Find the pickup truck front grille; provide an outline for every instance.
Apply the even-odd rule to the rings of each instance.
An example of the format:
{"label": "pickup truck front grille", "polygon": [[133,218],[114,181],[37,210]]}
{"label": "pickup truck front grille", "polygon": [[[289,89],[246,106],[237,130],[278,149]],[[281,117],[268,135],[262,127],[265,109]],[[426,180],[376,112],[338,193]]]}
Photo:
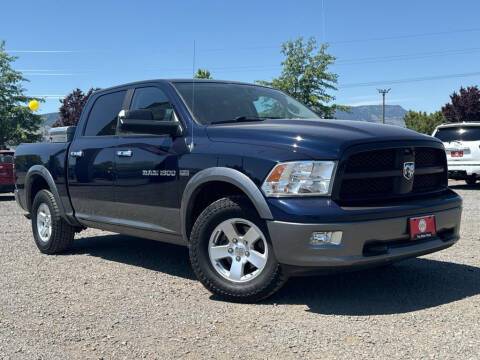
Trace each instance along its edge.
{"label": "pickup truck front grille", "polygon": [[372,171],[377,170],[386,170],[394,168],[395,164],[395,152],[390,149],[384,151],[382,150],[370,151],[362,152],[354,154],[348,159],[347,166],[347,170],[351,172],[360,171],[367,169]]}
{"label": "pickup truck front grille", "polygon": [[428,190],[434,190],[442,186],[444,174],[442,173],[435,174],[427,174],[419,175],[415,176],[413,184],[412,192],[420,192]]}
{"label": "pickup truck front grille", "polygon": [[[447,186],[447,164],[444,150],[440,148],[420,146],[418,147],[409,147],[387,148],[357,152],[350,155],[340,166],[336,183],[336,189],[333,195],[340,203],[357,202],[375,202],[394,199],[398,199],[445,190]],[[409,174],[404,171],[405,164],[415,163],[415,170],[413,176],[409,178]]]}

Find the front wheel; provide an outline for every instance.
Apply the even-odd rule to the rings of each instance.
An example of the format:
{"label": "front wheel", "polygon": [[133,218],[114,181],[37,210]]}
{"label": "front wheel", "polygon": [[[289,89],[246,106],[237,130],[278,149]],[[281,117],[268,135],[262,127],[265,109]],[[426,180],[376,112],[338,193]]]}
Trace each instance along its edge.
{"label": "front wheel", "polygon": [[273,250],[264,221],[257,216],[255,210],[245,197],[233,196],[218,200],[206,208],[197,219],[192,230],[190,242],[190,257],[193,269],[197,277],[208,290],[226,300],[242,302],[252,302],[261,300],[271,295],[281,287],[287,279],[275,258]]}
{"label": "front wheel", "polygon": [[468,185],[475,185],[477,180],[475,175],[474,175],[467,177],[465,180]]}

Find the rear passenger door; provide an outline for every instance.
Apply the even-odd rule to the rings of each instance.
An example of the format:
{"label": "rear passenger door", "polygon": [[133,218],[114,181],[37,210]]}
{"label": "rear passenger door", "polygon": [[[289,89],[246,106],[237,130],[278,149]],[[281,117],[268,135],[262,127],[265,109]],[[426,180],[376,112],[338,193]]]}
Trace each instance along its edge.
{"label": "rear passenger door", "polygon": [[114,189],[115,171],[114,167],[115,149],[118,139],[116,132],[118,115],[123,106],[126,91],[117,91],[110,93],[104,94],[97,97],[89,113],[86,124],[81,136],[75,138],[70,148],[68,173],[69,189],[71,200],[77,218],[91,221],[111,223],[115,216],[115,198]]}
{"label": "rear passenger door", "polygon": [[[179,221],[178,176],[178,155],[174,150],[175,141],[180,141],[180,138],[175,139],[168,135],[154,135],[130,133],[124,133],[119,129],[119,136],[115,154],[115,163],[117,178],[115,182],[116,216],[128,226],[168,233],[180,233]],[[129,110],[149,110],[152,114],[153,121],[178,121],[171,102],[164,88],[154,86],[135,88]]]}

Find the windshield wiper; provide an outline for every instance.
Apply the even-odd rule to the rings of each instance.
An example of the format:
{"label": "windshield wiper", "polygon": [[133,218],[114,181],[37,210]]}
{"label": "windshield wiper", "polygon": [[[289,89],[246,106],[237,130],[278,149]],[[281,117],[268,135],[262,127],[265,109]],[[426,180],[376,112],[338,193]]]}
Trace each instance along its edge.
{"label": "windshield wiper", "polygon": [[244,122],[259,121],[263,121],[267,119],[279,119],[276,117],[266,117],[248,116],[239,116],[233,119],[211,122],[211,124],[234,123],[237,122]]}

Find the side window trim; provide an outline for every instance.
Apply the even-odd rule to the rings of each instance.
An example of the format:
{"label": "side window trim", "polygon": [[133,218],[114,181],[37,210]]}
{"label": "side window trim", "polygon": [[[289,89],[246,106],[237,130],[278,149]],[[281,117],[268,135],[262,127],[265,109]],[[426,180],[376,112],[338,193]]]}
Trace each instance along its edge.
{"label": "side window trim", "polygon": [[122,110],[125,110],[130,109],[135,90],[137,90],[134,88],[129,88],[126,93],[122,107]]}
{"label": "side window trim", "polygon": [[[119,113],[119,115],[122,110],[126,110],[130,109],[131,103],[132,101],[135,88],[128,88],[126,92],[122,106],[122,108]],[[117,114],[117,125],[116,129],[115,136],[121,136],[120,127],[120,118]]]}

